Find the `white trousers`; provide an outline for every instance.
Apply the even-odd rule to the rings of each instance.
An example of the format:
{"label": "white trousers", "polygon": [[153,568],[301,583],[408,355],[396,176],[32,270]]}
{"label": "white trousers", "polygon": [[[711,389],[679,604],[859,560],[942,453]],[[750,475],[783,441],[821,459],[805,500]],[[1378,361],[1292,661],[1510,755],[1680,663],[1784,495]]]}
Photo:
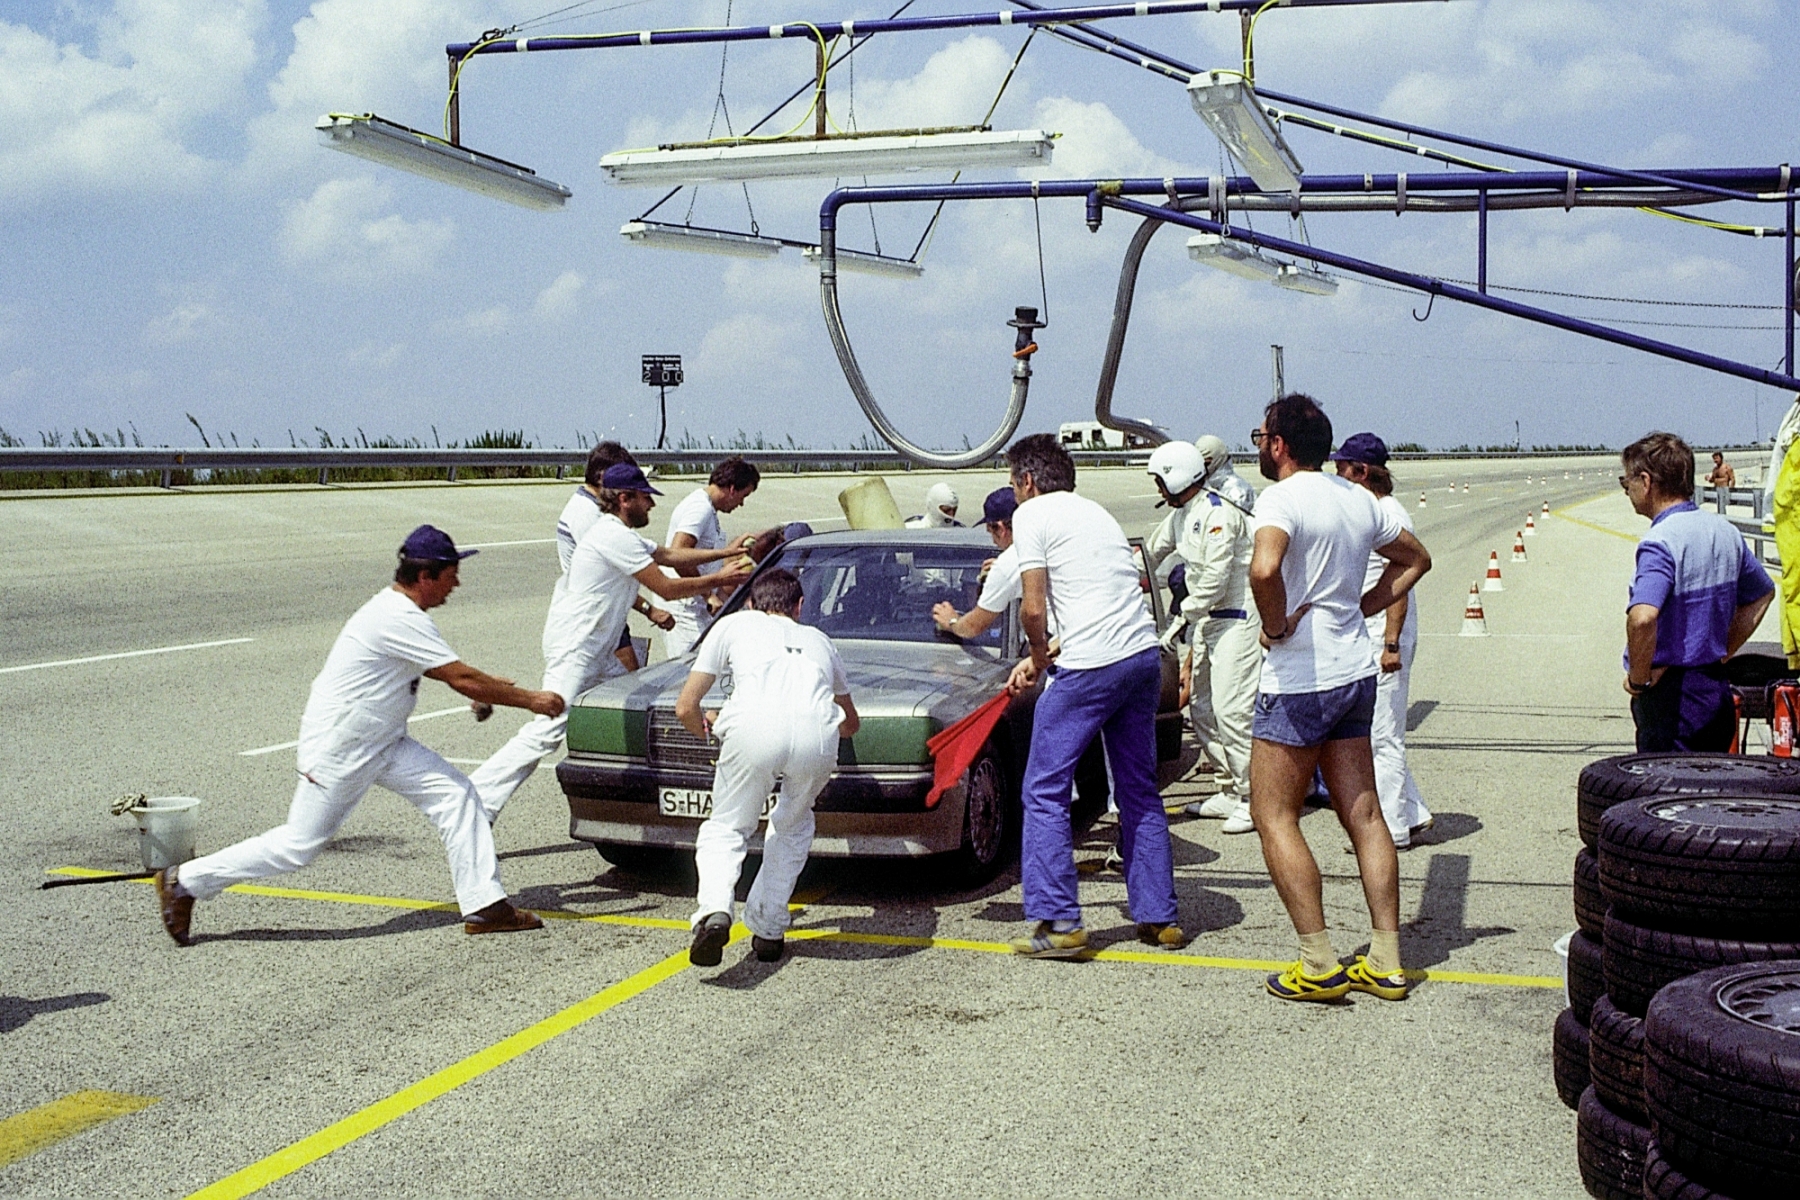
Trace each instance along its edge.
{"label": "white trousers", "polygon": [[446,849],[460,910],[466,916],[504,898],[491,832],[469,779],[432,750],[404,736],[332,779],[318,771],[299,779],[286,822],[273,830],[180,865],[176,874],[182,887],[200,899],[211,899],[232,884],[293,872],[313,861],[372,786],[379,785],[409,800],[437,829]]}
{"label": "white trousers", "polygon": [[1196,735],[1211,762],[1229,778],[1229,793],[1244,801],[1249,797],[1249,765],[1252,721],[1263,656],[1255,617],[1247,618],[1206,618],[1193,631],[1193,654],[1190,689],[1190,717]]}
{"label": "white trousers", "polygon": [[[568,708],[558,717],[533,716],[505,745],[471,773],[470,779],[476,790],[485,818],[491,826],[506,803],[533,773],[544,758],[556,752],[564,744],[568,719]],[[609,646],[604,652],[583,653],[547,666],[542,688],[561,695],[567,704],[596,684],[623,671]]]}
{"label": "white trousers", "polygon": [[798,877],[807,860],[815,829],[813,805],[836,764],[837,736],[833,732],[822,739],[816,726],[795,730],[790,722],[741,722],[723,738],[715,775],[712,814],[697,831],[695,857],[698,880],[697,910],[691,924],[714,912],[733,913],[736,887],[751,835],[778,776],[783,782],[764,837],[762,866],[748,893],[742,919],[754,935],[770,939],[782,938],[790,923],[788,904]]}
{"label": "white trousers", "polygon": [[674,627],[662,633],[667,659],[678,658],[690,651],[698,641],[702,632],[702,627],[685,612],[676,612]]}
{"label": "white trousers", "polygon": [[[1371,735],[1377,790],[1384,818],[1395,841],[1408,840],[1411,830],[1431,817],[1407,765],[1405,743],[1410,671],[1416,648],[1416,634],[1403,634],[1400,642],[1401,668],[1396,672],[1378,674]],[[1385,634],[1385,617],[1369,622],[1370,635],[1379,647]]]}

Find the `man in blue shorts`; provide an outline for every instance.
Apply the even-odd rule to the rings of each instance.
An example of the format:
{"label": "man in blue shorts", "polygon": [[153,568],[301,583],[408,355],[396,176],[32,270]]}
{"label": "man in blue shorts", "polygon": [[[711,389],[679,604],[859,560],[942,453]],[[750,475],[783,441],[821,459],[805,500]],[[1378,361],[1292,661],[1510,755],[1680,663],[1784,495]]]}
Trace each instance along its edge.
{"label": "man in blue shorts", "polygon": [[[1254,519],[1250,585],[1260,620],[1265,656],[1253,720],[1250,766],[1251,816],[1261,840],[1267,868],[1300,938],[1300,961],[1267,979],[1267,991],[1284,1000],[1334,1000],[1354,989],[1397,1001],[1408,992],[1399,957],[1398,864],[1395,847],[1378,802],[1370,739],[1378,669],[1365,618],[1389,608],[1431,568],[1429,555],[1398,518],[1382,509],[1368,490],[1319,470],[1332,449],[1331,422],[1310,397],[1292,393],[1269,404],[1253,438],[1259,445],[1261,473],[1275,482],[1258,497]],[[1339,963],[1325,923],[1320,872],[1298,823],[1315,769],[1322,772],[1337,816],[1353,842],[1372,925],[1369,954],[1346,969]],[[1371,552],[1389,561],[1374,588],[1363,592]]]}

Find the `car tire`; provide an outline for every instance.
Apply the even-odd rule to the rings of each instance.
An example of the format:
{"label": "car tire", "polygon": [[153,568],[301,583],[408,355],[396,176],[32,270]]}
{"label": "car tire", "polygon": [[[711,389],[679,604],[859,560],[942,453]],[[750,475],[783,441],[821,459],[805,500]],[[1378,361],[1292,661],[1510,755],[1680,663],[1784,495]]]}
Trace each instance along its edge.
{"label": "car tire", "polygon": [[988,745],[968,769],[965,779],[965,812],[961,846],[953,856],[952,873],[960,883],[976,887],[991,880],[1006,864],[1015,845],[1018,826],[1018,789],[1003,755],[992,745]]}
{"label": "car tire", "polygon": [[1616,804],[1602,818],[1598,855],[1600,888],[1613,909],[1634,922],[1665,930],[1765,938],[1791,936],[1800,926],[1800,797],[1752,796],[1657,797]]}
{"label": "car tire", "polygon": [[1576,854],[1573,876],[1573,905],[1577,926],[1584,935],[1597,941],[1603,937],[1606,902],[1601,892],[1598,862],[1593,853],[1584,848]]}
{"label": "car tire", "polygon": [[1736,1197],[1793,1196],[1800,1173],[1800,983],[1800,960],[1740,965],[1705,971],[1670,984],[1652,1001],[1645,1025],[1645,1092],[1652,1124],[1663,1155],[1675,1166]]}
{"label": "car tire", "polygon": [[1652,1131],[1607,1108],[1591,1086],[1581,1095],[1578,1106],[1577,1143],[1578,1162],[1583,1184],[1590,1195],[1606,1200],[1642,1200],[1646,1158]]}
{"label": "car tire", "polygon": [[603,859],[618,869],[630,874],[650,876],[672,874],[682,857],[682,852],[673,848],[625,843],[600,842],[594,846]]}
{"label": "car tire", "polygon": [[1589,1031],[1576,1020],[1572,1009],[1566,1008],[1559,1013],[1553,1027],[1553,1079],[1558,1096],[1565,1105],[1572,1110],[1578,1109],[1580,1096],[1589,1085]]}
{"label": "car tire", "polygon": [[1732,1200],[1732,1198],[1714,1190],[1689,1176],[1666,1158],[1654,1137],[1646,1154],[1643,1193],[1647,1200]]}
{"label": "car tire", "polygon": [[1567,973],[1569,1005],[1576,1019],[1585,1027],[1589,1024],[1591,1010],[1598,998],[1607,992],[1603,970],[1603,947],[1600,941],[1578,932],[1571,937],[1568,949]]}
{"label": "car tire", "polygon": [[1682,753],[1641,753],[1601,759],[1581,769],[1577,787],[1577,816],[1581,840],[1591,850],[1597,846],[1601,814],[1612,805],[1627,800],[1654,795],[1680,794],[1800,795],[1800,761],[1764,756]]}
{"label": "car tire", "polygon": [[1620,1011],[1642,1017],[1656,992],[1682,978],[1717,967],[1800,958],[1800,942],[1774,942],[1711,937],[1646,928],[1619,916],[1616,911],[1608,913],[1603,946],[1603,971],[1606,993]]}
{"label": "car tire", "polygon": [[1644,1037],[1642,1020],[1619,1010],[1608,997],[1603,996],[1595,1004],[1589,1019],[1589,1079],[1599,1099],[1612,1111],[1647,1126],[1649,1122],[1643,1087]]}

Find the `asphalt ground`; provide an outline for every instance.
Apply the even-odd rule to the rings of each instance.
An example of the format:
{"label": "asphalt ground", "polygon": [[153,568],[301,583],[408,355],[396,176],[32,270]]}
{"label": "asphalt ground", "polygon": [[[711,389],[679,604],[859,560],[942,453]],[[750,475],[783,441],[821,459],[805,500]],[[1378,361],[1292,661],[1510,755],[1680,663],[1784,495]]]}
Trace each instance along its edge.
{"label": "asphalt ground", "polygon": [[[1407,1001],[1291,1006],[1262,994],[1261,973],[1295,951],[1253,835],[1225,837],[1216,822],[1173,817],[1185,951],[1154,953],[1133,942],[1121,879],[1100,869],[1106,829],[1085,845],[1083,895],[1098,962],[1024,962],[1001,951],[1024,926],[1014,872],[975,893],[952,891],[921,865],[814,864],[787,960],[760,966],[735,942],[720,970],[686,966],[689,879],[628,876],[567,837],[567,809],[548,768],[521,790],[496,829],[505,882],[521,903],[556,917],[542,933],[468,939],[459,929],[441,849],[430,827],[395,796],[374,791],[311,868],[198,906],[191,949],[167,940],[144,882],[37,891],[49,871],[136,869],[136,834],[107,804],[124,791],[199,796],[202,852],[280,823],[293,786],[292,748],[307,688],[344,619],[388,579],[395,544],[424,520],[483,550],[437,621],[467,662],[535,684],[541,622],[557,566],[549,536],[570,485],[497,483],[84,495],[0,500],[0,692],[8,727],[0,746],[0,882],[18,906],[1,927],[0,1036],[9,1082],[0,1121],[0,1195],[267,1196],[1314,1195],[1579,1196],[1573,1120],[1551,1087],[1550,1027],[1563,1002],[1552,943],[1572,926],[1573,780],[1583,762],[1631,748],[1618,662],[1636,519],[1615,486],[1616,465],[1601,460],[1398,464],[1399,489],[1438,565],[1418,591],[1423,634],[1412,686],[1412,765],[1438,824],[1403,855],[1403,956],[1426,976]],[[478,762],[519,726],[519,713],[472,722],[453,692],[425,680],[413,733],[455,761]],[[847,477],[770,475],[728,533],[796,519],[842,528],[835,500]],[[1304,821],[1327,880],[1327,908],[1340,952],[1360,948],[1368,925],[1346,840],[1328,812]],[[1135,470],[1092,470],[1079,483],[1137,532],[1155,521],[1153,486]],[[1490,638],[1459,639],[1463,601],[1497,548],[1507,590],[1484,595]],[[953,477],[970,514],[1001,475],[971,471]],[[934,474],[889,477],[903,511],[916,511]],[[1508,559],[1527,510],[1540,513],[1527,564]],[[1204,793],[1191,779],[1166,793],[1171,805]],[[651,528],[691,485],[675,481]]]}

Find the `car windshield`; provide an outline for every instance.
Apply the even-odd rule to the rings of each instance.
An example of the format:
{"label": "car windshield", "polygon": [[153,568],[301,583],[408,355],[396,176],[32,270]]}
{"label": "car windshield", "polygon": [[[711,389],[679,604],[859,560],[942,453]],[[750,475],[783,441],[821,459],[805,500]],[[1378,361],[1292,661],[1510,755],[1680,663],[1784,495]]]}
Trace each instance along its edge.
{"label": "car windshield", "polygon": [[[862,639],[929,643],[942,640],[930,615],[935,604],[948,601],[960,614],[974,607],[980,593],[982,564],[998,552],[976,546],[865,545],[797,548],[781,556],[780,565],[798,575],[805,593],[802,621],[835,638]],[[965,639],[965,645],[999,648],[1006,621],[1000,619],[978,638]]]}

